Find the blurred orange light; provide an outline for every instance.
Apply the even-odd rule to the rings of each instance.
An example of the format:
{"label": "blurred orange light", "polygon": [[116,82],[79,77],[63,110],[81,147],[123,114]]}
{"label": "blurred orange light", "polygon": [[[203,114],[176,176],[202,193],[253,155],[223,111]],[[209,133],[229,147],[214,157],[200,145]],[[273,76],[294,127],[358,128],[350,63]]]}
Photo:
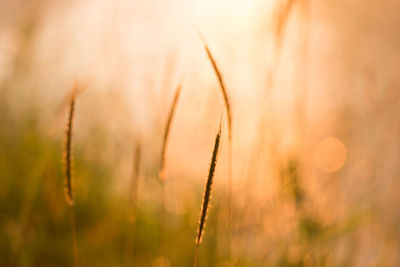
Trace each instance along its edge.
{"label": "blurred orange light", "polygon": [[346,148],[342,142],[336,138],[332,137],[328,137],[323,140],[317,147],[314,155],[315,162],[318,168],[320,168],[322,171],[330,173],[338,171],[344,164],[346,160],[347,152]]}

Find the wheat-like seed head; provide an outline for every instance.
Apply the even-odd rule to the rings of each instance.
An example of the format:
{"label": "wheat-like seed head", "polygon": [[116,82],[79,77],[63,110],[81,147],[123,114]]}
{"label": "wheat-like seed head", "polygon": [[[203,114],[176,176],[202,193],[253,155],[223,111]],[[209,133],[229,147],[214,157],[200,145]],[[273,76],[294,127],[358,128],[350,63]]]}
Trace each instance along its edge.
{"label": "wheat-like seed head", "polygon": [[166,158],[166,154],[168,142],[169,137],[170,129],[174,116],[177,105],[181,90],[181,85],[178,85],[174,97],[169,113],[164,133],[162,149],[161,154],[161,163],[159,175],[160,180],[163,181],[166,179],[166,172],[165,168]]}
{"label": "wheat-like seed head", "polygon": [[221,72],[218,67],[213,55],[204,37],[199,30],[198,33],[203,43],[206,52],[212,66],[217,78],[219,85],[219,87],[223,96],[226,112],[228,123],[228,135],[230,141],[232,138],[232,120],[231,107],[229,98],[225,84]]}
{"label": "wheat-like seed head", "polygon": [[75,84],[71,96],[69,106],[68,116],[67,120],[65,136],[64,161],[65,167],[64,165],[65,171],[65,186],[64,188],[66,201],[68,205],[72,206],[74,203],[73,179],[72,174],[72,138],[73,124],[75,108],[76,92],[78,88],[78,84]]}
{"label": "wheat-like seed head", "polygon": [[216,137],[213,151],[211,161],[208,177],[205,189],[204,194],[201,210],[201,214],[196,238],[196,245],[199,246],[201,242],[204,231],[206,219],[207,219],[207,215],[209,207],[209,203],[211,198],[211,194],[213,179],[214,174],[216,166],[219,147],[220,143],[221,133],[221,124],[223,123],[220,123],[219,129]]}
{"label": "wheat-like seed head", "polygon": [[228,123],[228,216],[229,246],[229,256],[231,252],[231,241],[232,207],[232,164],[233,166],[232,159],[232,120],[231,107],[230,102],[225,84],[221,73],[214,58],[204,37],[198,29],[197,31],[203,43],[206,52],[215,73],[219,84],[219,87],[223,96],[226,112]]}

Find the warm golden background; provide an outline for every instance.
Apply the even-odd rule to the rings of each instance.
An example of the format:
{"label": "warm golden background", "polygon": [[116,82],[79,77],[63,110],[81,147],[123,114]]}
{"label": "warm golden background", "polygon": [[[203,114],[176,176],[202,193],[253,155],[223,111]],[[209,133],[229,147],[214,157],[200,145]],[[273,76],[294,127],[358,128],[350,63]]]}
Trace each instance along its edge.
{"label": "warm golden background", "polygon": [[[396,0],[168,0],[71,0],[0,0],[0,266],[72,266],[72,243],[68,208],[65,203],[62,161],[69,95],[76,80],[86,85],[77,98],[73,142],[77,235],[81,266],[163,266],[160,250],[160,186],[158,178],[163,131],[175,89],[180,82],[183,86],[170,134],[167,155],[167,211],[165,224],[168,266],[192,266],[197,223],[215,135],[224,106],[216,78],[195,28],[204,35],[223,75],[231,102],[233,125],[233,181],[232,264],[238,266],[400,266],[400,2]],[[227,198],[228,135],[225,122],[210,211],[199,256],[199,266],[229,266]],[[136,142],[142,146],[142,155],[136,215],[134,218],[129,198]]]}

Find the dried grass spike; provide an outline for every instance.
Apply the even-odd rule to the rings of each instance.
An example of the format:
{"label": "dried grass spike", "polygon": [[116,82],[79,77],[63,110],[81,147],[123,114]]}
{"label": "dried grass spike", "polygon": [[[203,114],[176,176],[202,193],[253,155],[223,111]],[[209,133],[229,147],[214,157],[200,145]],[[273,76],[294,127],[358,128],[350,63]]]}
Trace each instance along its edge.
{"label": "dried grass spike", "polygon": [[75,106],[75,93],[77,89],[77,85],[75,85],[71,97],[69,105],[68,118],[66,126],[66,133],[65,150],[64,154],[65,172],[65,189],[64,187],[66,201],[68,205],[74,205],[74,193],[73,189],[72,168],[72,135],[73,125]]}
{"label": "dried grass spike", "polygon": [[169,113],[164,133],[162,149],[161,154],[161,163],[159,176],[161,180],[165,180],[166,177],[165,172],[166,153],[168,144],[168,140],[170,129],[175,112],[180,94],[181,90],[181,85],[178,85],[174,97]]}
{"label": "dried grass spike", "polygon": [[228,178],[228,222],[229,242],[228,240],[229,246],[229,258],[231,258],[231,253],[232,247],[231,249],[232,229],[232,194],[233,196],[232,189],[232,168],[233,164],[232,155],[232,119],[231,108],[229,99],[225,84],[221,73],[211,52],[204,37],[198,29],[196,29],[202,41],[207,54],[216,75],[219,83],[219,87],[223,96],[226,110],[226,114],[228,122]]}
{"label": "dried grass spike", "polygon": [[166,164],[166,154],[170,130],[177,105],[180,94],[181,89],[181,85],[179,84],[176,90],[172,104],[169,113],[165,129],[163,140],[161,155],[161,162],[159,174],[159,177],[161,185],[161,197],[160,232],[161,239],[160,242],[160,249],[163,260],[163,267],[167,266],[167,262],[166,257],[167,252],[165,232],[165,222],[166,200],[167,200],[166,193],[166,187],[165,183],[166,177],[166,172],[165,168]]}
{"label": "dried grass spike", "polygon": [[208,57],[211,63],[218,80],[219,85],[221,92],[223,96],[225,106],[227,114],[228,126],[228,135],[230,141],[232,138],[232,122],[231,109],[229,97],[226,88],[221,72],[218,67],[214,58],[204,37],[199,30],[198,33],[202,41]]}
{"label": "dried grass spike", "polygon": [[210,202],[213,179],[213,178],[216,166],[219,146],[220,142],[221,134],[221,122],[219,128],[216,138],[213,151],[212,156],[209,172],[207,181],[204,194],[201,210],[201,214],[199,224],[196,240],[196,244],[198,247],[201,242],[204,230],[206,220],[209,207],[209,202]]}

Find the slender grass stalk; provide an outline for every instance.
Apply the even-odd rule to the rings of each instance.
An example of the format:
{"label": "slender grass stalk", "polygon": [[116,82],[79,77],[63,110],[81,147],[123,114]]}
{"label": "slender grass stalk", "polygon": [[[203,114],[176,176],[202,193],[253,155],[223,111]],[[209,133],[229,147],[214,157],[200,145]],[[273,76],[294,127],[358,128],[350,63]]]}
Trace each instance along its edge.
{"label": "slender grass stalk", "polygon": [[134,153],[133,166],[130,185],[129,201],[130,203],[130,215],[131,221],[130,219],[131,224],[129,226],[129,231],[130,235],[127,236],[126,256],[127,266],[131,266],[132,258],[132,251],[134,243],[135,235],[135,225],[137,218],[137,203],[139,191],[139,179],[141,160],[141,146],[140,142],[137,142],[134,149]]}
{"label": "slender grass stalk", "polygon": [[77,238],[76,225],[75,221],[75,217],[74,206],[70,206],[70,217],[71,227],[73,246],[74,263],[74,267],[78,267],[80,266],[79,261],[79,252]]}
{"label": "slender grass stalk", "polygon": [[164,134],[161,155],[161,162],[159,174],[159,177],[161,185],[161,219],[160,230],[161,238],[160,247],[161,255],[163,258],[163,263],[164,267],[168,264],[166,262],[167,260],[167,254],[165,232],[165,227],[166,219],[165,221],[166,199],[166,168],[165,170],[166,162],[166,155],[168,144],[170,130],[176,109],[180,94],[181,90],[181,85],[178,85],[173,100],[169,113],[166,124]]}
{"label": "slender grass stalk", "polygon": [[232,159],[232,120],[231,107],[229,98],[225,84],[221,73],[203,35],[198,30],[198,33],[203,43],[204,47],[212,66],[217,78],[221,92],[223,96],[228,124],[228,238],[228,242],[229,258],[231,261],[232,239],[232,200],[233,196],[232,189],[232,164],[233,166]]}
{"label": "slender grass stalk", "polygon": [[39,169],[41,170],[39,176],[36,178],[31,180],[31,184],[27,187],[28,191],[23,195],[25,195],[24,204],[21,210],[19,218],[20,225],[19,230],[19,234],[15,241],[16,243],[15,248],[15,252],[12,258],[12,264],[9,266],[17,266],[21,265],[19,262],[19,258],[25,244],[24,243],[29,227],[32,222],[33,217],[39,196],[40,196],[39,191],[43,185],[44,181],[49,175],[49,169],[45,166],[47,166],[47,162],[43,162]]}
{"label": "slender grass stalk", "polygon": [[133,166],[131,178],[130,191],[130,201],[132,209],[132,213],[135,217],[135,212],[136,212],[139,187],[139,179],[141,160],[141,143],[139,142],[135,144],[134,153]]}
{"label": "slender grass stalk", "polygon": [[74,266],[79,267],[79,253],[77,241],[77,237],[75,220],[74,211],[74,204],[75,204],[73,187],[72,166],[72,139],[73,125],[75,106],[76,93],[78,89],[78,84],[76,83],[73,88],[69,106],[68,116],[66,128],[66,137],[64,157],[65,167],[65,189],[64,187],[66,203],[69,207],[71,225],[72,239],[73,244]]}
{"label": "slender grass stalk", "polygon": [[208,212],[209,208],[209,203],[211,198],[211,194],[213,179],[217,161],[218,151],[220,143],[221,133],[221,124],[222,120],[221,120],[218,132],[216,136],[214,147],[211,160],[209,172],[205,188],[203,200],[201,209],[201,213],[199,223],[195,244],[196,244],[194,262],[194,267],[198,266],[197,265],[198,257],[198,248],[202,240],[203,235]]}
{"label": "slender grass stalk", "polygon": [[276,23],[274,28],[275,46],[275,67],[276,69],[278,64],[279,64],[281,53],[283,39],[288,21],[294,7],[294,4],[298,1],[296,0],[286,0],[278,11],[277,10]]}

